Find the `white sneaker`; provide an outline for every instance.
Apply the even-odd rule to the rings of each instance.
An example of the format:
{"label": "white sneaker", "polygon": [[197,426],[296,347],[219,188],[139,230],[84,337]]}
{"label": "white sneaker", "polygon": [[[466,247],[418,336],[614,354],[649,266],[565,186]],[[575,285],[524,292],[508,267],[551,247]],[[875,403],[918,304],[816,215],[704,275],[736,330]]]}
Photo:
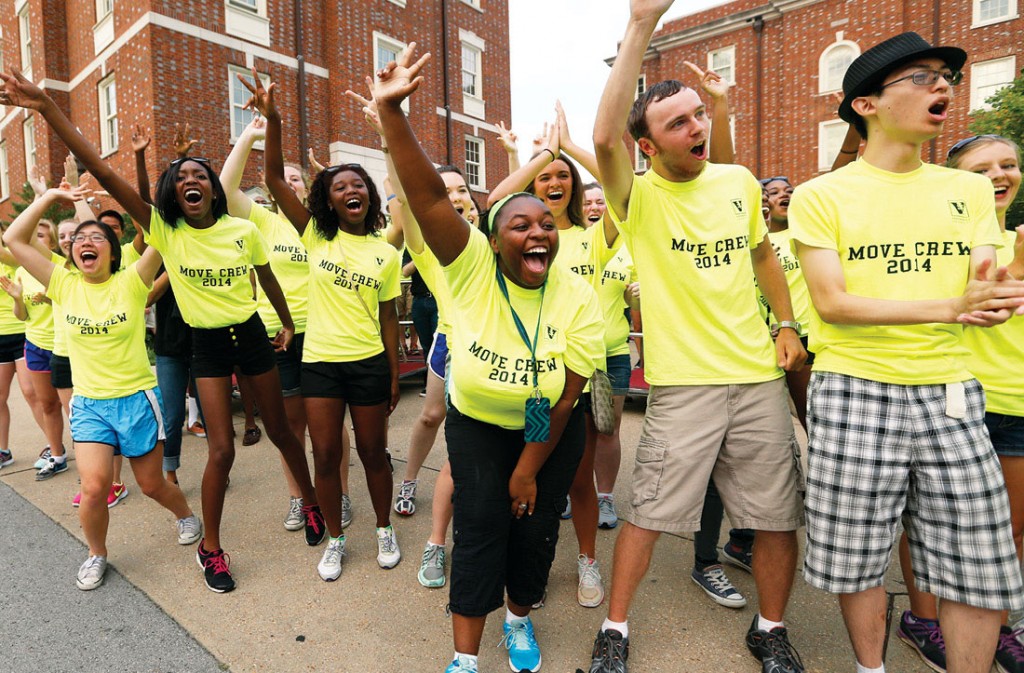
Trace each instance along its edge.
{"label": "white sneaker", "polygon": [[345,537],[335,539],[331,537],[327,546],[321,560],[317,566],[317,570],[321,578],[325,581],[334,581],[342,574],[342,562],[345,555]]}
{"label": "white sneaker", "polygon": [[579,582],[577,592],[577,601],[583,607],[593,608],[600,606],[604,599],[605,594],[597,560],[589,558],[581,553],[578,557],[578,572]]}
{"label": "white sneaker", "polygon": [[51,448],[48,446],[46,446],[39,455],[38,459],[34,462],[34,469],[39,470],[46,466],[48,462],[51,457]]}
{"label": "white sneaker", "polygon": [[290,497],[290,501],[288,513],[284,522],[284,529],[291,531],[296,531],[304,528],[305,522],[305,517],[302,512],[303,502],[302,498]]}
{"label": "white sneaker", "polygon": [[389,526],[376,528],[378,548],[377,563],[383,569],[389,569],[397,566],[401,559],[401,555],[393,527]]}
{"label": "white sneaker", "polygon": [[95,589],[102,585],[107,567],[107,561],[105,557],[101,556],[90,556],[80,567],[76,579],[76,585],[80,590],[87,591]]}
{"label": "white sneaker", "polygon": [[177,520],[178,542],[181,545],[189,545],[198,541],[202,536],[203,530],[203,526],[199,518],[194,513],[190,516]]}
{"label": "white sneaker", "polygon": [[598,527],[604,529],[614,529],[617,525],[618,519],[613,496],[599,496],[598,500],[599,516]]}

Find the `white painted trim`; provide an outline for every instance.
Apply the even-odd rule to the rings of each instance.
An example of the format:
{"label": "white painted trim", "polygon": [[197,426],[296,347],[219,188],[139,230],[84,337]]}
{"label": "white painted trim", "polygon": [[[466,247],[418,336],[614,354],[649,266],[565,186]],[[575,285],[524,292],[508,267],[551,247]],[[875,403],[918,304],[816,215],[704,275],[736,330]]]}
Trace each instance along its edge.
{"label": "white painted trim", "polygon": [[[452,120],[471,126],[473,129],[473,135],[480,135],[481,130],[487,131],[497,135],[500,131],[496,126],[454,111],[452,111]],[[443,107],[437,106],[436,113],[442,117],[446,116],[446,112]]]}
{"label": "white painted trim", "polygon": [[41,88],[69,93],[71,88],[67,82],[47,78],[45,78],[39,82]]}
{"label": "white painted trim", "polygon": [[842,77],[838,83],[839,87],[826,87],[826,83],[828,64],[828,58],[831,53],[843,47],[848,47],[854,50],[853,60],[861,54],[861,48],[857,43],[852,41],[843,39],[843,32],[838,32],[836,41],[825,48],[819,56],[818,67],[818,91],[819,95],[828,94],[842,89]]}

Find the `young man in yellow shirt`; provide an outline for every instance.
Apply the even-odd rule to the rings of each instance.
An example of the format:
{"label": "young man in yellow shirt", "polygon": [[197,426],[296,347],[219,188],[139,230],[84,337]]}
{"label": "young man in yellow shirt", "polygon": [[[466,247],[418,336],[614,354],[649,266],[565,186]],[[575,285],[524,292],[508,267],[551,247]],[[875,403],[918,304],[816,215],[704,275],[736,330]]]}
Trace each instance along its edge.
{"label": "young man in yellow shirt", "polygon": [[[760,212],[761,190],[757,180],[742,166],[707,163],[709,122],[699,94],[676,81],[657,83],[634,103],[635,86],[643,57],[655,27],[672,0],[633,0],[626,33],[599,106],[594,133],[594,143],[609,212],[631,249],[646,301],[660,309],[648,317],[645,327],[646,378],[652,387],[634,468],[632,509],[616,543],[609,612],[594,645],[591,673],[626,673],[628,653],[627,613],[661,532],[688,533],[698,529],[709,478],[714,478],[734,526],[757,530],[753,571],[761,608],[747,635],[747,645],[767,673],[802,673],[804,669],[782,622],[798,559],[796,532],[804,520],[792,450],[793,432],[783,385],[783,369],[799,368],[806,357],[793,316],[787,285]],[[754,276],[782,323],[775,344],[760,317],[753,283]],[[634,176],[629,150],[621,140],[626,126],[653,168],[641,177]]]}
{"label": "young man in yellow shirt", "polygon": [[1010,526],[1010,513],[1000,466],[984,426],[984,393],[968,369],[961,339],[964,324],[986,327],[1006,321],[1024,305],[1024,282],[1011,280],[1005,269],[995,270],[995,246],[1000,245],[991,183],[984,177],[922,163],[921,148],[941,132],[967,54],[957,47],[932,47],[915,33],[903,33],[872,48],[853,61],[844,79],[844,98],[838,113],[867,139],[862,159],[797,187],[788,210],[792,235],[814,307],[810,337],[816,360],[809,388],[806,580],[815,587],[837,594],[861,673],[883,673],[886,598],[884,583],[900,518],[909,538],[918,588],[938,595],[949,672],[982,673],[991,668],[1002,611],[1024,608],[1024,594]]}

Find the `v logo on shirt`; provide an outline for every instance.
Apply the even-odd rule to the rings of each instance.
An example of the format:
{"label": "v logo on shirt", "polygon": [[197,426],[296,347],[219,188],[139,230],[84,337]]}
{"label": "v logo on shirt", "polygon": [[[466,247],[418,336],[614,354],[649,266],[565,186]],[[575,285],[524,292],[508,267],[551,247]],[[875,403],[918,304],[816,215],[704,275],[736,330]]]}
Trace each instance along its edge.
{"label": "v logo on shirt", "polygon": [[735,214],[739,215],[743,215],[745,212],[745,205],[743,199],[732,199],[731,202],[735,210]]}
{"label": "v logo on shirt", "polygon": [[964,219],[969,217],[968,209],[965,201],[959,200],[954,201],[950,200],[949,205],[951,214],[954,219]]}
{"label": "v logo on shirt", "polygon": [[245,248],[244,239],[236,239],[234,242],[239,251],[244,251]]}

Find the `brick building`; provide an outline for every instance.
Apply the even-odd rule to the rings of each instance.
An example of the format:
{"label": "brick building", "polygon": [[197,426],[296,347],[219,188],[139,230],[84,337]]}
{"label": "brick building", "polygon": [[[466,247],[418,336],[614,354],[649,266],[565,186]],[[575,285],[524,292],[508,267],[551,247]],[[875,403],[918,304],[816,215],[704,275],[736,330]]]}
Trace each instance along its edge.
{"label": "brick building", "polygon": [[[800,183],[830,168],[848,127],[837,116],[835,96],[849,63],[861,52],[895,34],[913,29],[934,45],[959,45],[970,55],[942,136],[925,147],[924,159],[934,162],[944,161],[946,150],[958,139],[969,134],[970,111],[982,108],[987,97],[1014,79],[1024,65],[1024,18],[1020,18],[1018,0],[740,0],[666,22],[652,39],[637,88],[673,77],[695,85],[684,59],[715,70],[734,85],[729,98],[737,161],[761,176],[786,175]],[[638,168],[647,168],[642,156],[637,156]]]}
{"label": "brick building", "polygon": [[[473,189],[483,194],[507,173],[505,152],[487,150],[497,129],[485,120],[511,119],[507,0],[131,0],[0,0],[0,69],[21,68],[31,80],[43,86],[121,175],[129,177],[135,173],[131,136],[136,124],[153,133],[147,165],[153,183],[174,154],[171,145],[175,122],[190,123],[201,142],[193,152],[221,165],[239,132],[251,118],[241,107],[249,96],[235,76],[253,67],[278,83],[278,102],[285,125],[285,161],[305,163],[305,147],[312,147],[321,163],[361,162],[380,183],[385,168],[377,137],[367,126],[358,107],[344,96],[346,88],[365,91],[364,78],[414,40],[434,56],[426,71],[427,80],[411,101],[410,119],[425,149],[436,162],[462,166]],[[66,149],[39,116],[11,107],[0,109],[0,217],[10,218],[12,194],[17,195],[31,165],[37,162],[51,179],[59,178]],[[256,184],[261,154],[249,161],[243,187]],[[109,199],[95,205],[112,206]]]}

